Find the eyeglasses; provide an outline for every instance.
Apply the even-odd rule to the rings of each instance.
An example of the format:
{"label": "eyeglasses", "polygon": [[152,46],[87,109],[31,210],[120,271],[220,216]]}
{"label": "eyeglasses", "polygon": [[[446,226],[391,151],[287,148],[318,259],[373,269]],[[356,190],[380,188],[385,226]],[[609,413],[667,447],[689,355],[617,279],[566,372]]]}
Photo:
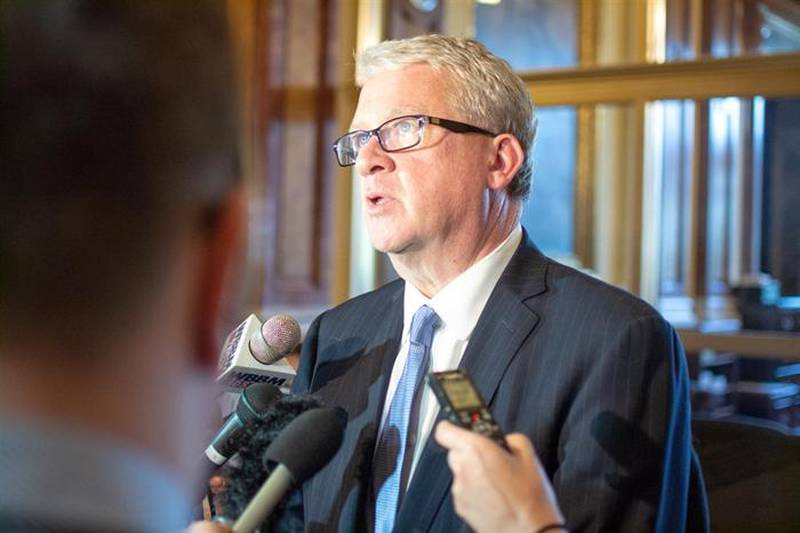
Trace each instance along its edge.
{"label": "eyeglasses", "polygon": [[355,165],[360,149],[366,145],[374,135],[377,139],[382,149],[387,152],[396,152],[416,146],[422,141],[425,124],[432,124],[437,125],[457,133],[477,133],[490,136],[498,135],[478,127],[456,121],[424,115],[409,115],[390,119],[373,130],[357,130],[346,133],[335,141],[332,148],[336,155],[338,164],[343,167]]}

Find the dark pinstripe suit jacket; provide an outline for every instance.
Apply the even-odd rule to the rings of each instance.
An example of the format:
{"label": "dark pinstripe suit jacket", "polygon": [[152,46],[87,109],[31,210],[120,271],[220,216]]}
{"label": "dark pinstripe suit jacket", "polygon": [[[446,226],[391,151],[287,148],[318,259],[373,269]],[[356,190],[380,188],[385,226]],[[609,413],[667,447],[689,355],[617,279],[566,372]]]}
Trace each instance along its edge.
{"label": "dark pinstripe suit jacket", "polygon": [[[678,531],[703,529],[701,517],[688,506],[692,455],[687,371],[682,348],[674,331],[652,307],[629,294],[542,256],[526,235],[492,293],[472,335],[460,365],[470,374],[504,432],[523,432],[530,437],[553,484],[571,531]],[[396,281],[321,314],[312,324],[305,341],[293,392],[315,392],[329,405],[341,406],[350,414],[343,445],[332,461],[303,487],[306,528],[310,531],[357,531],[371,529],[364,519],[372,454],[390,372],[399,347],[402,328],[403,281]],[[449,491],[451,477],[443,451],[431,438],[425,447],[399,512],[395,531],[465,531],[469,528],[455,515]]]}

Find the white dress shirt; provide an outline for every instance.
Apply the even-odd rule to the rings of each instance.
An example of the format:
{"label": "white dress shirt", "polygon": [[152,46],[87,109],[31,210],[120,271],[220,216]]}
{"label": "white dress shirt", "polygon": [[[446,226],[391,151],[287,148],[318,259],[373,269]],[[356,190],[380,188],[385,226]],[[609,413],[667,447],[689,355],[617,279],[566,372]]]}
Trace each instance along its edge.
{"label": "white dress shirt", "polygon": [[[404,292],[404,321],[399,353],[395,360],[386,395],[381,422],[383,428],[394,394],[406,363],[408,352],[411,321],[415,312],[423,305],[433,308],[442,321],[441,325],[434,333],[430,356],[430,372],[437,372],[457,368],[467,347],[471,334],[498,280],[521,242],[522,234],[521,226],[517,225],[500,245],[450,282],[432,298],[428,298],[412,285],[406,281]],[[439,405],[432,391],[426,384],[420,400],[417,436],[409,480],[413,475],[420,456],[438,414]]]}

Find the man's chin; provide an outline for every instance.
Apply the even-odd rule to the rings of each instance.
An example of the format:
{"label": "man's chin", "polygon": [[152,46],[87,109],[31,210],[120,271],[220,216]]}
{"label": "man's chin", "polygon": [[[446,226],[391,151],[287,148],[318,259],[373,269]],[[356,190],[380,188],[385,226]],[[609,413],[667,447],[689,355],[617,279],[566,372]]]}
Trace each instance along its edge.
{"label": "man's chin", "polygon": [[422,242],[419,234],[401,221],[391,224],[367,224],[367,234],[372,247],[379,252],[395,256],[406,254],[419,250]]}
{"label": "man's chin", "polygon": [[414,250],[413,243],[404,243],[402,244],[385,245],[381,247],[374,246],[377,251],[384,253],[390,256],[390,259],[400,257]]}

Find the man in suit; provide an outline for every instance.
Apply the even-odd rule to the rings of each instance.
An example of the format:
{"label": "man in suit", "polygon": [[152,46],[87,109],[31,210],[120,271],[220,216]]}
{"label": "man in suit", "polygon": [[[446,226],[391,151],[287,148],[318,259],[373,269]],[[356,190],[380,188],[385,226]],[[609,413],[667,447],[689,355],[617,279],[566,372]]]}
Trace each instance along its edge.
{"label": "man in suit", "polygon": [[531,187],[531,163],[527,156],[536,136],[532,105],[525,86],[506,64],[474,41],[433,35],[380,43],[362,54],[357,68],[362,88],[350,131],[335,142],[339,165],[355,165],[361,190],[361,204],[372,245],[389,256],[401,279],[325,312],[314,321],[307,334],[293,390],[318,394],[326,403],[346,408],[350,418],[343,445],[334,460],[304,487],[305,519],[309,531],[457,531],[469,529],[455,512],[449,491],[452,478],[443,451],[431,436],[440,410],[423,377],[428,372],[461,367],[470,375],[503,431],[524,433],[534,444],[571,531],[680,531],[686,528],[692,458],[686,361],[676,333],[652,307],[629,294],[543,256],[519,224],[521,206]]}
{"label": "man in suit", "polygon": [[[0,531],[179,531],[189,524],[191,499],[202,485],[194,470],[207,436],[217,349],[214,336],[226,270],[243,223],[242,192],[236,176],[237,113],[235,83],[224,1],[179,3],[144,0],[112,2],[77,0],[69,2],[0,2],[1,70],[0,82],[0,414]],[[195,531],[213,530],[208,523]]]}

